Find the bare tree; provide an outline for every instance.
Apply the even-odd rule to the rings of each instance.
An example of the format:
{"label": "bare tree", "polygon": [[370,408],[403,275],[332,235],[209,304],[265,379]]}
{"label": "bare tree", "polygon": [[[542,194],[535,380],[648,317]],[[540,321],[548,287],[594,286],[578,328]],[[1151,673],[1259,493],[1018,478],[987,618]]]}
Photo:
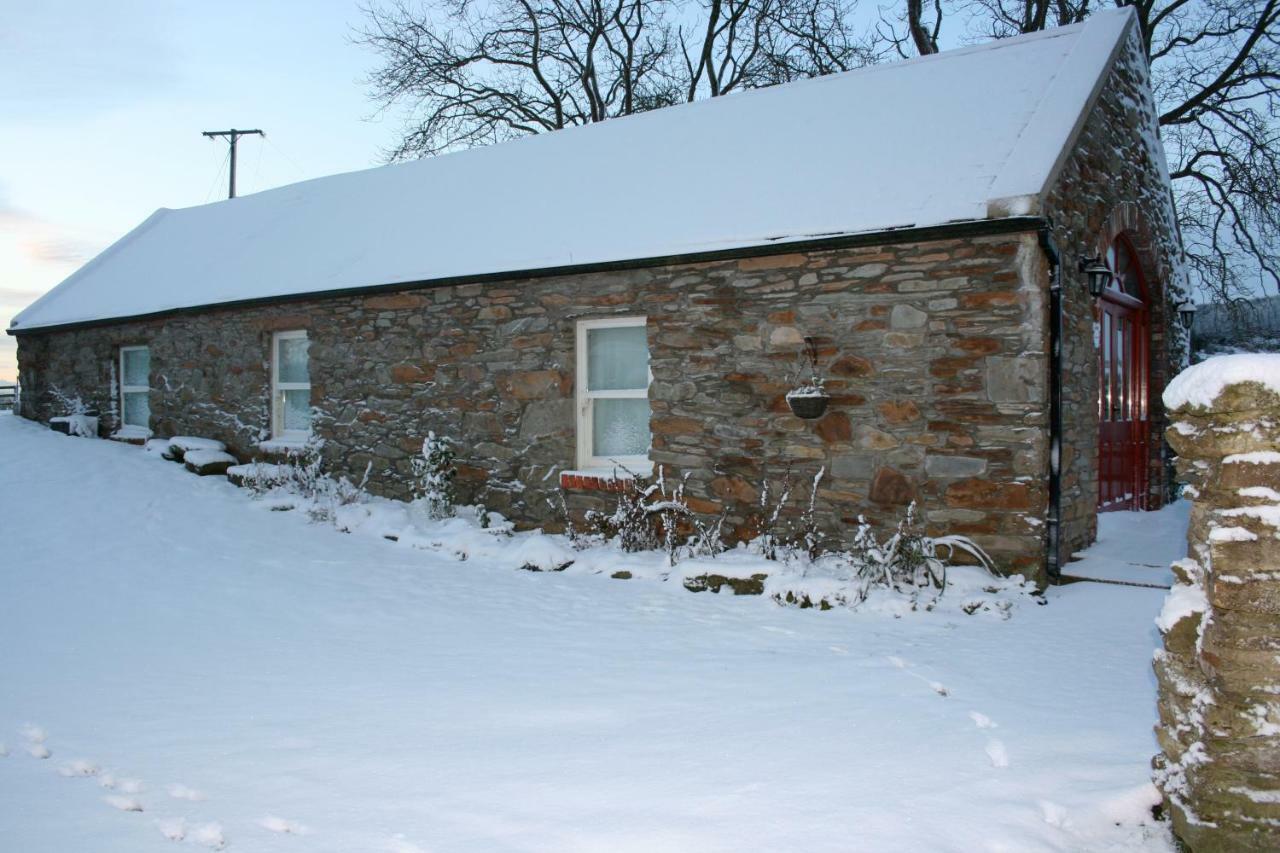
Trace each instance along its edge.
{"label": "bare tree", "polygon": [[1137,13],[1151,69],[1162,136],[1174,183],[1179,222],[1194,279],[1205,292],[1228,301],[1280,285],[1280,133],[1277,128],[1280,84],[1280,0],[1005,0],[934,0],[928,13],[921,7],[925,0],[906,0],[900,19],[882,21],[880,36],[901,55],[935,53],[944,18],[956,23],[958,40],[1011,36],[1081,22],[1103,5],[1132,6]]}
{"label": "bare tree", "polygon": [[849,27],[852,0],[491,0],[430,0],[420,6],[397,0],[390,5],[365,7],[366,22],[356,39],[380,55],[381,65],[369,78],[372,98],[384,108],[400,108],[407,118],[400,143],[388,152],[388,160],[403,159],[602,120],[705,97],[853,68],[874,60],[867,40],[857,40]]}

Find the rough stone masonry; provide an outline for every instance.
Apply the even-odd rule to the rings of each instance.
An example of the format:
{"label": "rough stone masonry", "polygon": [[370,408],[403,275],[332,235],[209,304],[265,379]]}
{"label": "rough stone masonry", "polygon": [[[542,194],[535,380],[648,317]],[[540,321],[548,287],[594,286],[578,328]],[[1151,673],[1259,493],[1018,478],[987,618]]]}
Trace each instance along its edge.
{"label": "rough stone masonry", "polygon": [[1189,483],[1194,502],[1188,538],[1189,557],[1174,565],[1177,582],[1160,621],[1165,641],[1154,662],[1159,687],[1157,736],[1162,751],[1153,762],[1177,835],[1192,851],[1272,851],[1280,849],[1280,461],[1280,397],[1258,382],[1230,385],[1207,407],[1186,406],[1174,412],[1168,439],[1178,453],[1178,471]]}
{"label": "rough stone masonry", "polygon": [[[407,497],[411,460],[429,429],[458,440],[462,498],[482,502],[530,526],[555,522],[546,498],[561,487],[559,472],[575,467],[574,354],[576,321],[609,316],[646,316],[652,375],[652,460],[670,476],[688,475],[691,506],[702,513],[728,512],[733,531],[747,536],[764,477],[777,484],[788,470],[800,484],[824,470],[818,505],[826,527],[838,535],[861,513],[889,525],[916,500],[930,529],[973,535],[1008,569],[1037,572],[1043,551],[1044,475],[1047,466],[1044,305],[1038,281],[1023,271],[1042,262],[1034,231],[754,257],[604,273],[303,301],[19,336],[19,357],[25,384],[23,415],[43,419],[59,413],[52,390],[79,394],[105,412],[104,429],[112,429],[112,369],[119,346],[144,343],[151,348],[152,429],[162,435],[185,433],[220,438],[241,458],[256,456],[268,426],[269,350],[272,331],[306,328],[310,343],[314,428],[331,472],[356,478],[373,463],[373,491]],[[816,337],[833,404],[824,418],[810,423],[792,416],[785,401],[806,337]],[[570,504],[576,511],[612,500],[605,492],[572,490]]]}

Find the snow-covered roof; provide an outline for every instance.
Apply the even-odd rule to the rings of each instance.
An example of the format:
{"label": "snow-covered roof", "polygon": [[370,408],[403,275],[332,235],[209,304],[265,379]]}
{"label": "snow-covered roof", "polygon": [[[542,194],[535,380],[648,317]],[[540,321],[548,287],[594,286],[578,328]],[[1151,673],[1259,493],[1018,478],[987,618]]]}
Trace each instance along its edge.
{"label": "snow-covered roof", "polygon": [[176,210],[161,209],[15,318],[12,331],[239,301],[399,283],[681,255],[830,236],[1032,213],[1098,90],[1134,14],[1127,9],[1097,13],[1081,24],[906,61],[712,99],[433,158],[311,180],[212,204]]}

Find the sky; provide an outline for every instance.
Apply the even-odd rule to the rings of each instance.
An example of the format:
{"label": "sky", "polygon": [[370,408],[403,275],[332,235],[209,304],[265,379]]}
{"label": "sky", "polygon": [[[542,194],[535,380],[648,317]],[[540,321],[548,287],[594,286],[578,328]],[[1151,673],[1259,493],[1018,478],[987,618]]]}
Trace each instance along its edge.
{"label": "sky", "polygon": [[[377,64],[374,54],[350,41],[363,17],[355,0],[224,0],[218,3],[161,0],[31,3],[8,0],[0,17],[0,329],[28,304],[161,207],[187,207],[226,196],[226,141],[205,139],[201,131],[234,128],[263,128],[267,138],[245,137],[239,145],[238,195],[314,177],[376,165],[395,138],[398,122],[376,115],[361,79]],[[0,380],[16,379],[15,339],[0,333]]]}

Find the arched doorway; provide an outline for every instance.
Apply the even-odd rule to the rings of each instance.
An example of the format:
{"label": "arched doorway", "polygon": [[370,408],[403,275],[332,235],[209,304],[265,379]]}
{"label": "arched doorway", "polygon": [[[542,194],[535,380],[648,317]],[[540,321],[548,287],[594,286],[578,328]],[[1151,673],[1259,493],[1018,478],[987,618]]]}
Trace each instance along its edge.
{"label": "arched doorway", "polygon": [[1099,360],[1098,412],[1099,416],[1099,511],[1146,509],[1150,427],[1148,407],[1149,381],[1149,337],[1146,283],[1137,256],[1127,238],[1122,235],[1115,238],[1106,252],[1105,262],[1112,274],[1098,304],[1100,338],[1098,346]]}

